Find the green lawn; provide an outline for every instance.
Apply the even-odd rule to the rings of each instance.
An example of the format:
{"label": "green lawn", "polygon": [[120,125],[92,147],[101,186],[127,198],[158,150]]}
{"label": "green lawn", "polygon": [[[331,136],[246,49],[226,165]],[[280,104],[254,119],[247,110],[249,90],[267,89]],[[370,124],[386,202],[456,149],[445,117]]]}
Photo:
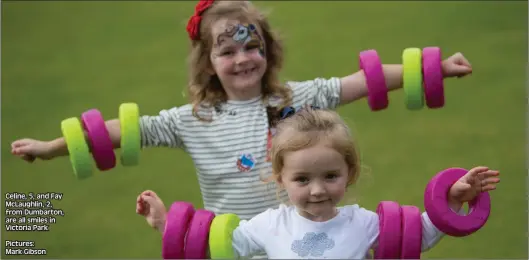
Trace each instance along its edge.
{"label": "green lawn", "polygon": [[[370,168],[359,187],[351,193],[349,204],[355,199],[371,210],[382,200],[396,200],[403,204],[422,205],[423,190],[430,177],[443,168],[485,165],[501,170],[503,178],[498,190],[492,193],[493,203],[492,214],[486,226],[474,235],[463,238],[446,238],[434,249],[423,255],[429,258],[527,258],[527,218],[525,150],[526,70],[527,52],[527,2],[453,2],[270,2],[257,5],[272,8],[271,23],[282,33],[287,49],[286,65],[282,75],[283,79],[301,80],[350,74],[358,69],[357,53],[366,49],[377,49],[384,63],[399,63],[402,49],[409,47],[441,46],[445,56],[460,51],[469,59],[475,69],[472,77],[446,80],[446,107],[439,110],[409,111],[405,109],[402,90],[390,94],[390,107],[383,112],[371,113],[365,99],[339,109],[357,134],[364,164]],[[142,152],[141,166],[130,168],[119,167],[84,181],[75,180],[67,158],[28,164],[10,154],[10,142],[23,136],[49,140],[60,135],[60,121],[68,117],[78,116],[87,109],[98,108],[108,119],[117,117],[119,105],[124,102],[138,102],[142,114],[155,114],[162,109],[185,104],[186,67],[185,62],[188,46],[185,24],[193,9],[194,2],[148,1],[120,2],[2,2],[2,115],[2,192],[63,192],[65,198],[54,205],[66,212],[48,232],[2,232],[3,239],[34,240],[37,248],[48,249],[48,258],[156,258],[161,256],[160,235],[149,228],[143,219],[135,214],[135,197],[145,189],[155,189],[168,205],[175,200],[191,201],[199,208],[202,204],[192,162],[183,151],[152,148]]]}

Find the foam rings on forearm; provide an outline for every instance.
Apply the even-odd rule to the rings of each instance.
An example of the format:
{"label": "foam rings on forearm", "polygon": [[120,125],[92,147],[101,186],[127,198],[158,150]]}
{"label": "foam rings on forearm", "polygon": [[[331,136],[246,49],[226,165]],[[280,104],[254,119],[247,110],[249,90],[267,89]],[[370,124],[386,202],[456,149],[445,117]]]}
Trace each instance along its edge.
{"label": "foam rings on forearm", "polygon": [[401,207],[397,202],[387,201],[383,201],[379,203],[376,211],[379,217],[379,231],[378,244],[374,252],[374,259],[398,259],[400,255],[402,239],[402,224]]}
{"label": "foam rings on forearm", "polygon": [[210,227],[215,215],[213,212],[202,209],[198,209],[194,214],[189,225],[189,228],[186,235],[186,240],[184,252],[184,259],[207,259],[207,255],[209,238]]}
{"label": "foam rings on forearm", "polygon": [[136,166],[139,162],[139,156],[141,148],[141,137],[139,121],[139,108],[137,104],[133,103],[122,103],[119,108],[119,114],[120,126],[121,140],[120,144],[121,148],[121,156],[120,161],[123,166]]}
{"label": "foam rings on forearm", "polygon": [[162,255],[163,259],[184,259],[184,251],[186,235],[192,218],[195,212],[193,205],[187,202],[174,202],[171,206],[167,214],[165,227],[162,239]]}
{"label": "foam rings on forearm", "polygon": [[235,259],[235,255],[232,244],[232,238],[233,232],[239,225],[240,220],[238,216],[234,214],[223,214],[215,217],[212,222],[211,225],[209,237],[209,241],[210,259]]}
{"label": "foam rings on forearm", "polygon": [[413,206],[403,205],[401,207],[402,229],[402,238],[401,254],[399,259],[420,259],[422,242],[422,224],[421,213],[418,207]]}
{"label": "foam rings on forearm", "polygon": [[442,58],[441,49],[438,47],[427,47],[422,50],[422,65],[424,85],[424,92],[425,96],[426,104],[429,108],[440,108],[444,106],[444,89],[442,67]]}
{"label": "foam rings on forearm", "polygon": [[374,111],[382,110],[387,108],[389,102],[388,97],[388,89],[385,80],[382,64],[380,58],[375,50],[368,50],[360,52],[359,57],[359,65],[361,70],[363,70],[365,76],[368,93],[368,104],[371,110]]}
{"label": "foam rings on forearm", "polygon": [[421,49],[417,48],[408,48],[403,51],[402,57],[403,69],[403,87],[405,95],[405,103],[406,107],[410,110],[418,110],[424,108],[424,92],[423,87],[422,64],[422,54]]}
{"label": "foam rings on forearm", "polygon": [[448,192],[452,185],[468,172],[465,168],[450,168],[440,172],[430,180],[425,190],[424,203],[426,211],[431,221],[439,230],[448,235],[458,237],[466,236],[475,232],[484,226],[490,214],[491,206],[490,196],[488,192],[482,192],[473,200],[469,202],[469,214],[464,216],[459,215],[450,208],[448,204]]}
{"label": "foam rings on forearm", "polygon": [[73,117],[63,120],[61,123],[61,131],[66,143],[69,154],[69,158],[73,168],[74,173],[78,179],[84,179],[90,177],[92,174],[92,161],[88,145],[86,142],[84,133],[82,125],[78,118]]}
{"label": "foam rings on forearm", "polygon": [[81,120],[83,127],[87,134],[88,140],[90,143],[92,155],[98,169],[102,171],[108,170],[114,168],[116,164],[116,159],[112,142],[109,133],[102,115],[98,109],[92,109],[85,112],[81,115]]}

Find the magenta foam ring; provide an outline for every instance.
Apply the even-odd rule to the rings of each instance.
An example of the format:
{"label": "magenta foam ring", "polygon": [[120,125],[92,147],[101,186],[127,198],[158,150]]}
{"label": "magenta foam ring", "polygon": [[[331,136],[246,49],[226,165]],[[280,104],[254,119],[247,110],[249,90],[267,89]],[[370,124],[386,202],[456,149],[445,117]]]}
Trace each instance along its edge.
{"label": "magenta foam ring", "polygon": [[114,168],[116,164],[116,158],[113,145],[102,115],[98,109],[90,109],[82,114],[81,117],[82,124],[84,129],[87,133],[88,140],[91,148],[92,156],[99,170],[104,171]]}
{"label": "magenta foam ring", "polygon": [[368,97],[367,97],[369,106],[372,111],[376,111],[381,110],[387,108],[389,102],[388,97],[388,89],[385,80],[382,64],[380,58],[375,50],[368,50],[360,52],[359,57],[359,65],[361,70],[363,70],[365,76],[368,93]]}
{"label": "magenta foam ring", "polygon": [[379,217],[379,231],[378,244],[374,252],[374,259],[398,259],[400,256],[401,243],[402,239],[401,208],[397,202],[387,201],[383,201],[379,203],[376,211]]}
{"label": "magenta foam ring", "polygon": [[184,259],[207,259],[207,252],[208,248],[209,234],[211,223],[215,216],[214,212],[202,209],[196,211],[191,220],[188,231],[186,236],[186,240],[184,252]]}
{"label": "magenta foam ring", "polygon": [[426,104],[429,108],[439,108],[443,107],[445,102],[444,91],[443,75],[442,70],[442,58],[441,49],[438,47],[425,47],[422,52],[422,62],[423,78],[424,92]]}
{"label": "magenta foam ring", "polygon": [[184,255],[185,237],[188,230],[189,224],[195,212],[192,204],[187,202],[174,202],[171,206],[167,214],[166,223],[162,239],[162,255],[163,259],[184,259]]}
{"label": "magenta foam ring", "polygon": [[422,220],[420,211],[418,207],[405,205],[401,207],[402,223],[402,242],[400,259],[420,259],[422,242]]}
{"label": "magenta foam ring", "polygon": [[469,235],[475,232],[484,226],[490,214],[491,206],[490,196],[488,192],[482,192],[473,200],[469,202],[469,214],[464,216],[459,215],[450,208],[448,202],[448,194],[450,187],[469,171],[462,168],[450,168],[438,173],[428,184],[425,191],[424,202],[426,211],[431,221],[439,230],[448,235],[456,237],[460,237]]}

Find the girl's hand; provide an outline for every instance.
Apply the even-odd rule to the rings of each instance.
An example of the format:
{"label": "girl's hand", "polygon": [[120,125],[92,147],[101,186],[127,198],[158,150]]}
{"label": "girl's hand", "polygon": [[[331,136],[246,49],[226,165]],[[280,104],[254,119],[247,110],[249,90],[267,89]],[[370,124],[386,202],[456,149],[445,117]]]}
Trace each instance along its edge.
{"label": "girl's hand", "polygon": [[482,192],[486,192],[491,191],[496,189],[496,184],[500,182],[499,176],[499,172],[495,170],[491,170],[487,167],[480,166],[474,168],[469,171],[454,184],[452,186],[449,191],[449,195],[448,197],[450,206],[455,212],[459,211],[463,203],[470,201],[474,199]]}
{"label": "girl's hand", "polygon": [[47,142],[31,139],[24,138],[26,139],[15,140],[11,145],[12,151],[11,149],[12,154],[18,156],[24,160],[31,163],[37,158],[44,160],[49,160],[54,158],[53,151],[53,147],[51,142]]}
{"label": "girl's hand", "polygon": [[166,219],[166,209],[163,202],[157,195],[155,192],[148,190],[141,193],[137,198],[136,209],[136,213],[145,217],[149,225],[162,233],[164,232]]}
{"label": "girl's hand", "polygon": [[463,77],[472,73],[472,67],[466,58],[460,53],[456,53],[442,62],[442,69],[444,78],[449,77]]}

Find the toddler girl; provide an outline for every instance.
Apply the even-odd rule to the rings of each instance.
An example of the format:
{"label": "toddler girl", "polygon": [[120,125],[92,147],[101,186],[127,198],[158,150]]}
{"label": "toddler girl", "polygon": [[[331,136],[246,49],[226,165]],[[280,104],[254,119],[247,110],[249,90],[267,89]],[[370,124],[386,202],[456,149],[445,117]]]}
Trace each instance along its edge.
{"label": "toddler girl", "polygon": [[[237,256],[248,257],[264,251],[270,259],[285,259],[308,258],[360,259],[368,257],[368,250],[376,248],[379,234],[379,219],[378,215],[357,205],[337,206],[344,196],[348,186],[356,183],[359,175],[360,162],[353,139],[345,123],[334,111],[304,109],[279,123],[271,148],[273,178],[280,188],[286,190],[291,205],[283,204],[276,209],[269,209],[248,220],[242,220],[233,233],[233,249]],[[490,170],[486,167],[475,167],[453,185],[449,191],[449,206],[456,212],[462,213],[462,204],[472,200],[481,192],[487,192],[495,189],[498,182],[498,171]],[[155,195],[150,197],[146,206],[137,205],[144,211],[157,212],[146,214],[146,219],[163,230],[165,222],[165,206]],[[443,235],[431,222],[427,214],[422,213],[422,251],[426,251],[435,245]]]}

